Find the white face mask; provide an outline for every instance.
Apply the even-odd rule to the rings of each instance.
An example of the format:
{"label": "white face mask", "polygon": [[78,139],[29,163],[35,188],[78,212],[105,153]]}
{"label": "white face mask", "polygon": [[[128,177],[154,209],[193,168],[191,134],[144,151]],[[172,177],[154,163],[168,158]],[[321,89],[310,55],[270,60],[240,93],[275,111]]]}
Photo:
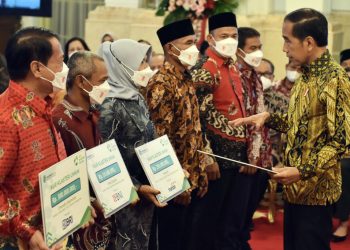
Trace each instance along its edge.
{"label": "white face mask", "polygon": [[268,78],[264,77],[266,76],[261,76],[260,79],[262,83],[263,89],[264,90],[265,90],[273,86],[273,82]]}
{"label": "white face mask", "polygon": [[133,72],[133,75],[131,75],[125,68],[125,71],[129,76],[133,82],[137,85],[142,87],[146,87],[150,79],[156,72],[157,71],[152,71],[148,65],[148,67],[144,69],[139,71],[135,71],[124,64],[125,63],[120,62],[122,66],[128,69]]}
{"label": "white face mask", "polygon": [[295,82],[300,76],[300,73],[298,71],[292,70],[288,70],[286,71],[286,75],[287,79],[291,82]]}
{"label": "white face mask", "polygon": [[142,87],[146,87],[150,79],[156,72],[157,71],[152,71],[150,67],[148,67],[144,69],[139,71],[133,71],[134,73],[132,77],[131,75],[131,78],[135,84],[136,84]]}
{"label": "white face mask", "polygon": [[188,66],[193,67],[196,63],[199,55],[199,51],[195,45],[193,45],[188,48],[184,50],[180,50],[174,45],[172,44],[178,51],[180,51],[180,55],[176,57],[178,57],[178,58],[184,66]]}
{"label": "white face mask", "polygon": [[215,39],[213,38],[215,42],[216,45],[214,47],[217,52],[224,57],[232,57],[236,54],[238,43],[239,42],[235,39],[231,38],[227,38],[219,41],[215,41]]}
{"label": "white face mask", "polygon": [[242,50],[241,50],[245,55],[245,57],[243,59],[246,63],[253,67],[258,67],[260,64],[263,58],[263,52],[260,50],[255,51],[250,53],[246,53]]}
{"label": "white face mask", "polygon": [[62,71],[54,73],[51,69],[46,66],[42,64],[45,68],[46,68],[54,75],[54,79],[52,81],[47,79],[43,77],[39,77],[42,79],[47,81],[51,83],[54,89],[54,91],[61,90],[65,90],[66,88],[66,82],[69,69],[65,63],[63,63],[63,67]]}
{"label": "white face mask", "polygon": [[92,104],[99,104],[101,105],[106,97],[110,90],[110,87],[107,80],[102,83],[101,85],[97,86],[92,85],[89,80],[88,80],[83,76],[84,79],[92,86],[92,90],[90,92],[84,89],[83,90],[87,93],[88,93]]}

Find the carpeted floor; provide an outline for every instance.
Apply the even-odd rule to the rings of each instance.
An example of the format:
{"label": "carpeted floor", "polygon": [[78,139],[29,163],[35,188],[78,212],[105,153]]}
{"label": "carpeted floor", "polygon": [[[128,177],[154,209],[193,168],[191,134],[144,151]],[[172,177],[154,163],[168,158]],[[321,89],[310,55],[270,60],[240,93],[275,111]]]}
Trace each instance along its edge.
{"label": "carpeted floor", "polygon": [[[261,217],[254,219],[255,230],[252,233],[252,240],[249,242],[253,250],[283,250],[283,212],[279,211],[277,214],[275,224],[270,224],[267,219],[264,215],[264,212],[256,217]],[[332,243],[331,248],[333,250],[350,250],[350,237],[345,242],[339,243]]]}

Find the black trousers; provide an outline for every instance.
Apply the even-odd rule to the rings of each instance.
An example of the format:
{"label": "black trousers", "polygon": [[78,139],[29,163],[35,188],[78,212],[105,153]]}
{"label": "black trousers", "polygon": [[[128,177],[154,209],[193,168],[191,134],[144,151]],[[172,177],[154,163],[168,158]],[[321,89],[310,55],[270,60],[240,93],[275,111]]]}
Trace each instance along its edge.
{"label": "black trousers", "polygon": [[195,248],[195,241],[192,240],[196,233],[196,232],[191,233],[193,229],[192,225],[197,225],[198,221],[193,220],[199,218],[192,216],[195,214],[200,214],[203,207],[202,204],[202,200],[197,195],[197,190],[192,191],[192,198],[189,206],[182,206],[170,201],[166,207],[162,208],[156,208],[151,233],[149,248],[149,250],[191,250],[194,245]]}
{"label": "black trousers", "polygon": [[348,157],[347,159],[343,159],[341,162],[342,184],[342,193],[339,200],[338,201],[335,205],[335,212],[334,217],[339,219],[341,221],[346,221],[349,219],[350,209],[350,160]]}
{"label": "black trousers", "polygon": [[330,250],[330,243],[332,231],[332,211],[333,207],[331,205],[323,206],[318,206],[296,205],[285,202],[284,211],[284,250]]}
{"label": "black trousers", "polygon": [[191,228],[190,241],[188,245],[188,250],[242,250],[249,249],[247,242],[250,238],[249,228],[250,216],[249,206],[251,201],[251,194],[254,177],[249,175],[240,174],[237,168],[229,169],[221,169],[221,179],[214,181],[210,181],[207,195],[198,200],[196,209],[192,209],[191,216]]}

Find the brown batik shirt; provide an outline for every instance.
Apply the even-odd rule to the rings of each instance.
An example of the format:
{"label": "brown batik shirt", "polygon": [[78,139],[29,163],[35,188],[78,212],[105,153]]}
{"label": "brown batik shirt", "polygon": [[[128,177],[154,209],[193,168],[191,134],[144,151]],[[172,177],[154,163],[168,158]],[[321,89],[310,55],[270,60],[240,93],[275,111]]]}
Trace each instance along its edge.
{"label": "brown batik shirt", "polygon": [[192,189],[199,187],[201,189],[207,187],[207,178],[205,170],[206,166],[205,156],[197,152],[197,150],[203,150],[202,134],[199,116],[199,109],[195,89],[191,79],[191,75],[187,72],[182,72],[177,68],[168,62],[166,62],[156,75],[151,79],[147,88],[147,92],[146,97],[149,108],[151,120],[153,121],[158,135],[161,136],[167,134],[176,152],[182,167],[190,173],[190,180],[192,185]]}

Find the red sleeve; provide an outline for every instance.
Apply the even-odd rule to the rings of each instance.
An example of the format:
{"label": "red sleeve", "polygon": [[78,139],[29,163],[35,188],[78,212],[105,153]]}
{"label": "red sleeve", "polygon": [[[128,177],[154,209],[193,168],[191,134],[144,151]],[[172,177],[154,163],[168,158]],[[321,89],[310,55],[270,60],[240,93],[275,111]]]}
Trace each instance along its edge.
{"label": "red sleeve", "polygon": [[20,212],[20,203],[18,200],[8,199],[8,193],[6,189],[6,185],[2,185],[15,165],[16,159],[17,159],[19,139],[16,131],[12,128],[2,123],[0,126],[0,230],[2,234],[9,235],[13,235],[28,241],[36,230],[36,228],[31,228],[25,223],[21,217]]}

